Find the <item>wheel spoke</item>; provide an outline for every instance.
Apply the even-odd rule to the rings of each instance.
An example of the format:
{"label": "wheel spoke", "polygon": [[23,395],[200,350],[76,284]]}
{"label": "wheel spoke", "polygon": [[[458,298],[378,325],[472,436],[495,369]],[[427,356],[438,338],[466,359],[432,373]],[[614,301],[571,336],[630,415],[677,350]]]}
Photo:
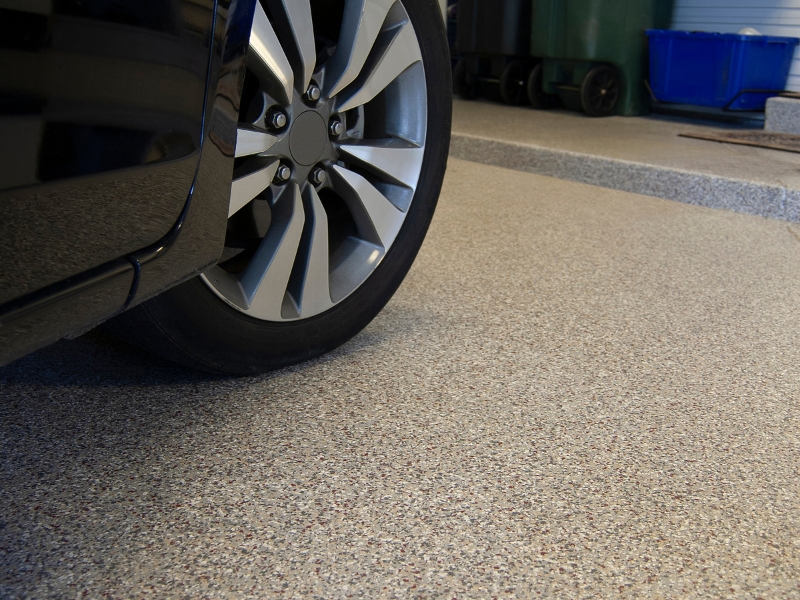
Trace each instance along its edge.
{"label": "wheel spoke", "polygon": [[294,79],[292,69],[273,28],[260,3],[256,1],[256,7],[249,45],[248,67],[253,71],[267,90],[279,101],[290,103],[292,99]]}
{"label": "wheel spoke", "polygon": [[334,189],[346,202],[355,222],[360,235],[369,241],[382,246],[385,250],[390,247],[397,235],[404,221],[405,214],[398,209],[378,190],[362,176],[352,171],[335,165],[332,169],[333,177],[331,178]]}
{"label": "wheel spoke", "polygon": [[362,142],[342,144],[339,148],[341,152],[348,155],[362,166],[382,177],[386,177],[394,182],[412,188],[416,186],[422,163],[424,149],[398,139],[391,140]]}
{"label": "wheel spoke", "polygon": [[305,318],[325,311],[334,304],[331,300],[329,278],[329,258],[328,219],[324,208],[313,186],[307,186],[304,195],[304,203],[309,220],[306,224],[308,238],[304,256],[303,275],[301,290],[299,294],[300,317]]}
{"label": "wheel spoke", "polygon": [[279,165],[279,160],[275,159],[262,168],[243,176],[233,180],[231,190],[231,197],[229,205],[229,217],[235,213],[247,204],[263,191],[269,187]]}
{"label": "wheel spoke", "polygon": [[272,221],[269,229],[248,266],[240,277],[240,283],[248,304],[247,312],[258,318],[282,321],[282,310],[287,287],[303,230],[304,216],[300,191],[297,185],[293,184],[286,187],[272,207]]}
{"label": "wheel spoke", "polygon": [[381,261],[385,253],[379,246],[351,236],[347,238],[332,256],[330,280],[331,297],[334,303],[340,302],[364,283]]}
{"label": "wheel spoke", "polygon": [[247,156],[266,152],[278,139],[274,136],[261,131],[244,127],[239,127],[237,131],[237,138],[235,152],[235,157]]}
{"label": "wheel spoke", "polygon": [[327,96],[332,97],[356,79],[366,61],[390,8],[396,0],[345,0],[344,14],[339,41],[335,52],[327,66],[325,91]]}
{"label": "wheel spoke", "polygon": [[371,100],[408,67],[416,62],[422,59],[413,26],[408,21],[388,33],[391,38],[377,57],[368,61],[361,74],[354,83],[355,90],[337,109],[343,111],[362,105]]}
{"label": "wheel spoke", "polygon": [[308,86],[315,68],[316,60],[316,53],[312,17],[311,9],[309,0],[268,0],[268,5],[276,21],[278,31],[284,31],[291,35],[291,44],[287,43],[285,47],[289,56],[295,67],[295,72],[300,80],[300,89],[305,90]]}

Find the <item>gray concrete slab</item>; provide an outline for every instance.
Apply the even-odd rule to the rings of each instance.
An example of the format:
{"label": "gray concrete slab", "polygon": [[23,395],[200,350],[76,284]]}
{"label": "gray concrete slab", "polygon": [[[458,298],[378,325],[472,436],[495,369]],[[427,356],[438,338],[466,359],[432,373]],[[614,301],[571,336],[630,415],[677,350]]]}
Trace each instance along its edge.
{"label": "gray concrete slab", "polygon": [[800,135],[800,99],[796,98],[782,97],[774,97],[767,100],[765,112],[766,116],[764,127],[765,130],[774,132]]}
{"label": "gray concrete slab", "polygon": [[800,221],[800,154],[679,137],[678,133],[717,130],[744,129],[733,125],[701,124],[664,116],[591,118],[570,111],[535,111],[528,107],[511,107],[495,103],[457,100],[454,105],[452,155],[458,158],[500,166],[708,207],[721,208],[792,221]]}
{"label": "gray concrete slab", "polygon": [[270,375],[243,379],[210,378],[172,367],[94,334],[50,347],[0,370],[0,598],[142,597],[173,598],[492,598],[571,597],[790,598],[800,590],[800,226],[453,160],[431,232],[410,274],[390,304],[362,334],[327,357]]}

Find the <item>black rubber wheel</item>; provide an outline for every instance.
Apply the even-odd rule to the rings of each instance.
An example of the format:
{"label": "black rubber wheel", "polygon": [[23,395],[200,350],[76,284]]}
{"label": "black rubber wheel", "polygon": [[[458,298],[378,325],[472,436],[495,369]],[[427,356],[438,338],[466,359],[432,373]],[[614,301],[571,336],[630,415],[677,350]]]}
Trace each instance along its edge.
{"label": "black rubber wheel", "polygon": [[560,99],[557,95],[552,94],[548,94],[543,91],[543,67],[541,63],[537,63],[531,71],[528,77],[526,86],[528,98],[533,108],[537,109],[546,110],[554,108],[559,105]]}
{"label": "black rubber wheel", "polygon": [[480,94],[479,84],[473,80],[468,71],[466,61],[463,57],[457,63],[453,71],[453,85],[454,93],[463,99],[468,100],[476,99]]}
{"label": "black rubber wheel", "polygon": [[502,99],[506,104],[513,105],[519,105],[526,101],[525,91],[528,72],[530,68],[528,64],[521,60],[513,60],[504,67],[498,88]]}
{"label": "black rubber wheel", "polygon": [[[131,342],[169,360],[203,371],[222,374],[253,374],[288,366],[316,357],[342,344],[363,329],[380,311],[396,291],[412,264],[423,241],[436,206],[446,167],[450,136],[452,88],[449,55],[438,5],[430,0],[401,0],[415,31],[425,74],[423,88],[427,94],[424,146],[417,183],[403,221],[382,259],[366,279],[348,295],[336,300],[331,308],[305,318],[279,321],[253,317],[232,305],[215,292],[207,280],[199,277],[179,285],[117,317],[109,325],[110,330]],[[303,201],[312,195],[306,186]],[[349,125],[344,137],[351,133]]]}
{"label": "black rubber wheel", "polygon": [[621,93],[621,84],[618,71],[613,67],[606,65],[598,65],[589,71],[582,82],[580,92],[581,106],[586,114],[593,117],[609,116],[615,113]]}

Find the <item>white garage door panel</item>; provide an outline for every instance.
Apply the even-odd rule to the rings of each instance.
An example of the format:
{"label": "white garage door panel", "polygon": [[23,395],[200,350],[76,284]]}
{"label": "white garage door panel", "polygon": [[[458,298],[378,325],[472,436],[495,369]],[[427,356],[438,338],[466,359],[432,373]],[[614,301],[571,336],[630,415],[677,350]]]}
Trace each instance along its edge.
{"label": "white garage door panel", "polygon": [[[761,2],[757,0],[676,0],[673,17],[672,29],[734,33],[747,26],[756,28],[765,35],[787,36],[800,38],[800,0],[768,0]],[[787,89],[800,92],[800,50],[796,50],[787,85]]]}

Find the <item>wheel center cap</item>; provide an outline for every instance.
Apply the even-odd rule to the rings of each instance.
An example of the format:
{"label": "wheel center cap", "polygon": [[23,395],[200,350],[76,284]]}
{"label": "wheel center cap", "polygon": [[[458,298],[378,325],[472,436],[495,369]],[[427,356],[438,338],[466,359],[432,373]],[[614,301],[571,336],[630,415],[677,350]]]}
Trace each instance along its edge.
{"label": "wheel center cap", "polygon": [[304,166],[309,166],[318,161],[325,149],[328,140],[326,124],[322,116],[312,109],[303,113],[293,120],[289,136],[289,147],[292,156],[297,163]]}

